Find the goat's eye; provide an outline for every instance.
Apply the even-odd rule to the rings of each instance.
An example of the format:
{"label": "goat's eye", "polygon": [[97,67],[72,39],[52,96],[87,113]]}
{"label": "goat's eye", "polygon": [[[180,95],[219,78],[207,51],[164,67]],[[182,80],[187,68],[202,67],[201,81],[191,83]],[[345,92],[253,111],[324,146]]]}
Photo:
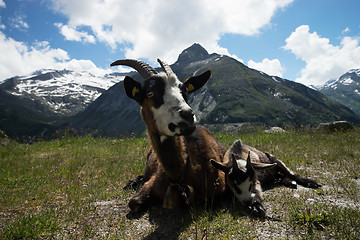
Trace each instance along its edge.
{"label": "goat's eye", "polygon": [[152,92],[148,92],[147,95],[148,98],[152,98],[154,95],[154,93]]}

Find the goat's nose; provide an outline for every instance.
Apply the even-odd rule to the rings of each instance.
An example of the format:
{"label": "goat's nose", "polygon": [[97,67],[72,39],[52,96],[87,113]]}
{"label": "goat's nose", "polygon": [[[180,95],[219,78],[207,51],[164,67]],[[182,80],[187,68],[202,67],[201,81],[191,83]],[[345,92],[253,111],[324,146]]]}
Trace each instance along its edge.
{"label": "goat's nose", "polygon": [[194,121],[194,112],[191,108],[190,110],[181,110],[180,112],[180,116],[185,120],[191,123],[195,122]]}

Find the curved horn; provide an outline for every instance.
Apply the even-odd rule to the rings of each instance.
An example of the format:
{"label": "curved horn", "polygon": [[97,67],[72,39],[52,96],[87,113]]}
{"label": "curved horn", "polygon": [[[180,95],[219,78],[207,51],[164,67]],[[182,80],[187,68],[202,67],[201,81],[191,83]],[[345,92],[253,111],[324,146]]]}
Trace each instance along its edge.
{"label": "curved horn", "polygon": [[157,74],[157,71],[152,67],[148,64],[142,61],[138,60],[129,59],[125,59],[123,60],[118,60],[110,64],[112,65],[109,66],[123,65],[131,67],[135,69],[142,77],[145,80],[152,76],[153,75]]}
{"label": "curved horn", "polygon": [[170,66],[165,62],[159,59],[157,59],[158,63],[162,66],[161,67],[166,74],[169,75],[174,74]]}

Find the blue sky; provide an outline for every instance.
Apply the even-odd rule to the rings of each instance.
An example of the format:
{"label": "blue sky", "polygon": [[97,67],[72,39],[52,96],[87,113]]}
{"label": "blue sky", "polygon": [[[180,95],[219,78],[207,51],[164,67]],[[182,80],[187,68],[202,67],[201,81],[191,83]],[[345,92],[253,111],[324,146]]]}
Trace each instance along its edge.
{"label": "blue sky", "polygon": [[250,67],[264,72],[308,85],[320,85],[331,79],[336,78],[352,68],[360,68],[360,21],[358,16],[360,8],[360,1],[356,0],[199,0],[135,0],[0,0],[0,76],[0,80],[17,75],[25,75],[42,68],[68,69],[89,71],[95,74],[103,74],[112,71],[124,71],[122,67],[110,69],[109,64],[116,59],[125,58],[135,58],[145,60],[157,67],[156,59],[161,58],[170,63],[174,62],[181,51],[195,43],[199,43],[211,53],[215,52],[232,56]]}

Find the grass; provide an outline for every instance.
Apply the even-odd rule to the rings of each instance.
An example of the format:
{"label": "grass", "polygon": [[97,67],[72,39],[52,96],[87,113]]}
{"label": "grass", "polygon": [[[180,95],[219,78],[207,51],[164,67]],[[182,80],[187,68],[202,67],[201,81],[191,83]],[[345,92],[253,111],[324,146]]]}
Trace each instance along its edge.
{"label": "grass", "polygon": [[240,138],[244,143],[273,154],[284,161],[291,169],[302,175],[312,177],[324,185],[321,189],[315,190],[300,188],[296,190],[281,187],[266,191],[264,205],[270,218],[266,220],[254,218],[233,200],[211,209],[171,210],[154,207],[143,215],[131,216],[126,203],[135,192],[122,190],[126,182],[133,177],[142,173],[145,165],[145,158],[149,144],[146,138],[131,138],[119,139],[63,136],[63,138],[50,141],[43,141],[29,145],[12,142],[0,146],[0,239],[161,239],[290,239],[358,239],[360,235],[360,128],[347,132],[338,132],[331,134],[310,130],[289,131],[281,134],[266,134],[259,130],[255,132],[233,135],[218,133],[217,138],[228,148],[233,141]]}

